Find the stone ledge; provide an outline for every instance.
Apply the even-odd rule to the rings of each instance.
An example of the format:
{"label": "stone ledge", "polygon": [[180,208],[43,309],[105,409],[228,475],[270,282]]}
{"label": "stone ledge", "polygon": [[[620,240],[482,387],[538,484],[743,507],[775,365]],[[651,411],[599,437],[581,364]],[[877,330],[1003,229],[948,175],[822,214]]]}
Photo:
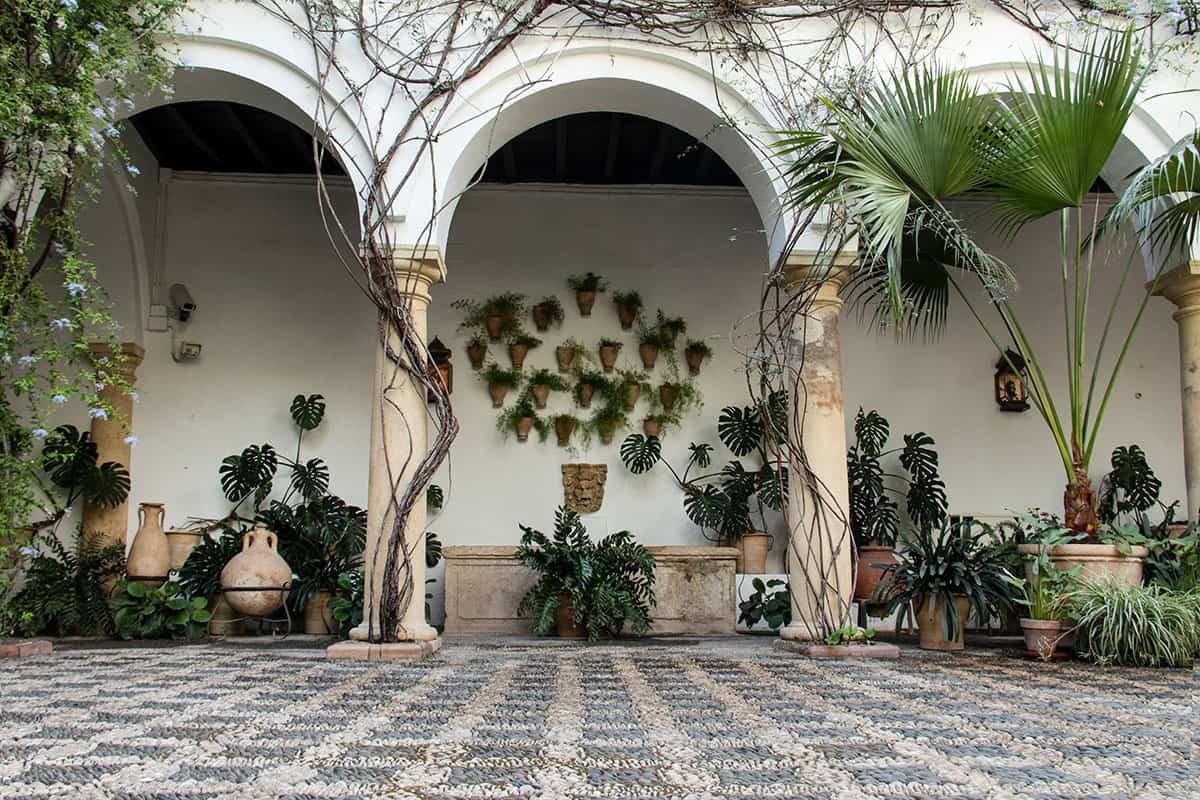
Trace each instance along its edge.
{"label": "stone ledge", "polygon": [[868,645],[859,644],[847,645],[830,645],[813,642],[803,642],[780,639],[772,643],[775,648],[811,658],[828,659],[898,659],[900,655],[900,648],[895,644],[879,643]]}
{"label": "stone ledge", "polygon": [[378,660],[412,660],[424,658],[432,655],[440,649],[441,639],[434,640],[385,643],[373,643],[347,640],[333,644],[326,649],[326,657],[332,659],[361,660],[373,661]]}
{"label": "stone ledge", "polygon": [[0,643],[0,658],[14,658],[38,655],[47,655],[53,652],[53,644],[47,640],[11,639],[2,639]]}

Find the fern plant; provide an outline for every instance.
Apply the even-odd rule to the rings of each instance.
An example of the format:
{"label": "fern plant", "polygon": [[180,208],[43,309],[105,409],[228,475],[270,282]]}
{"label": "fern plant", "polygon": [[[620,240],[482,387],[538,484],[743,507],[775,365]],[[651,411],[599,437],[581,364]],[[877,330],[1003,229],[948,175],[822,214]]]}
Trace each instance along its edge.
{"label": "fern plant", "polygon": [[78,529],[69,548],[51,533],[42,534],[37,541],[39,546],[27,546],[21,550],[28,560],[23,587],[10,598],[5,605],[1,627],[24,635],[85,636],[112,633],[113,626],[105,587],[123,571],[125,557],[123,544],[116,543],[105,546],[99,534]]}
{"label": "fern plant", "polygon": [[194,547],[177,574],[177,581],[187,596],[194,597],[214,598],[221,591],[220,574],[225,565],[242,550],[242,533],[231,528],[224,528],[217,537],[205,536]]}
{"label": "fern plant", "polygon": [[618,636],[627,623],[634,634],[643,634],[651,628],[650,608],[655,602],[653,587],[655,562],[645,547],[635,541],[630,531],[620,531],[593,543],[577,513],[561,506],[556,512],[554,532],[551,537],[524,525],[516,556],[528,567],[538,573],[539,579],[522,599],[519,613],[530,614],[534,632],[545,635],[555,628],[555,614],[561,602],[569,602],[576,623],[586,629],[589,640],[609,635]]}

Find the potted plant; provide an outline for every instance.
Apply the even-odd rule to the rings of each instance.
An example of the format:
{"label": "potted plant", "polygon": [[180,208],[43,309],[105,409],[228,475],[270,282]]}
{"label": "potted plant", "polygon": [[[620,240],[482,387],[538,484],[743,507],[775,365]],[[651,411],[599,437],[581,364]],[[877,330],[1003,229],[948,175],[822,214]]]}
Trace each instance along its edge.
{"label": "potted plant", "polygon": [[685,359],[690,375],[695,376],[699,374],[703,362],[711,357],[712,353],[711,347],[705,342],[701,340],[689,340],[684,351]]}
{"label": "potted plant", "polygon": [[611,373],[614,368],[617,356],[623,345],[620,341],[609,338],[602,338],[599,343],[598,348],[599,359],[604,372]]}
{"label": "potted plant", "polygon": [[496,342],[518,331],[525,307],[525,295],[510,292],[490,297],[484,301],[461,299],[453,302],[451,306],[464,314],[459,326],[460,330],[482,329],[491,341]]}
{"label": "potted plant", "polygon": [[661,334],[658,329],[639,323],[638,329],[639,355],[645,369],[650,370],[654,368],[656,363],[662,341]]}
{"label": "potted plant", "polygon": [[214,535],[205,535],[189,555],[177,576],[177,580],[187,597],[205,597],[208,601],[207,608],[212,611],[213,616],[209,623],[209,633],[216,636],[235,635],[241,628],[241,619],[229,605],[221,591],[220,575],[226,564],[241,551],[244,531],[225,526]]}
{"label": "potted plant", "polygon": [[644,389],[649,394],[648,375],[643,371],[623,370],[617,370],[617,384],[621,392],[621,401],[625,410],[629,413],[633,411]]}
{"label": "potted plant", "polygon": [[988,620],[993,612],[1009,607],[1014,579],[1004,568],[1003,558],[991,527],[977,520],[961,520],[939,527],[924,525],[908,532],[896,554],[896,563],[885,567],[885,579],[878,588],[888,615],[897,614],[896,633],[914,617],[919,633],[920,648],[955,651],[964,649],[966,617],[973,612],[977,620]]}
{"label": "potted plant", "polygon": [[520,613],[530,615],[534,633],[546,634],[553,630],[561,637],[595,640],[603,636],[618,636],[627,625],[634,634],[643,634],[651,628],[650,608],[654,603],[655,561],[645,548],[636,542],[627,530],[614,533],[597,542],[592,541],[578,515],[564,506],[556,511],[554,533],[549,537],[529,526],[521,525],[522,535],[517,551],[518,559],[537,574],[538,580],[521,599]]}
{"label": "potted plant", "polygon": [[554,417],[554,428],[558,446],[563,447],[568,446],[572,435],[580,422],[577,418],[568,414],[562,414]]}
{"label": "potted plant", "polygon": [[522,369],[529,350],[536,348],[541,344],[541,340],[519,331],[508,337],[508,351],[513,369],[518,371]]}
{"label": "potted plant", "polygon": [[114,622],[117,634],[121,639],[159,639],[192,640],[204,637],[212,614],[207,608],[207,600],[202,597],[186,597],[177,583],[169,581],[155,587],[148,587],[141,581],[120,580],[111,601]]}
{"label": "potted plant", "polygon": [[527,441],[530,431],[534,428],[536,420],[536,414],[531,396],[524,392],[521,397],[510,407],[504,410],[499,416],[497,422],[497,430],[506,437],[510,433],[515,433],[518,443]]}
{"label": "potted plant", "polygon": [[546,332],[551,324],[561,325],[565,317],[564,310],[560,300],[556,296],[550,295],[544,297],[531,307],[531,315],[538,332]]}
{"label": "potted plant", "polygon": [[567,391],[568,383],[557,374],[547,369],[539,368],[528,376],[527,382],[536,409],[540,410],[545,409],[550,391]]}
{"label": "potted plant", "polygon": [[674,421],[674,416],[663,414],[652,414],[647,416],[643,420],[643,431],[645,436],[650,437],[661,437],[663,431],[667,425]]}
{"label": "potted plant", "polygon": [[691,382],[681,382],[667,381],[660,385],[657,391],[659,403],[664,411],[669,414],[676,413],[683,415],[686,411],[699,403],[699,394]]}
{"label": "potted plant", "polygon": [[660,308],[656,315],[656,324],[659,335],[659,339],[662,347],[673,350],[676,345],[678,337],[687,331],[687,323],[682,317],[666,317]]}
{"label": "potted plant", "polygon": [[619,404],[611,403],[606,403],[604,407],[597,411],[593,416],[591,423],[595,428],[603,445],[611,444],[617,429],[625,427],[627,423],[627,415]]}
{"label": "potted plant", "polygon": [[487,384],[493,407],[501,408],[508,391],[520,385],[522,378],[522,373],[516,369],[504,369],[494,362],[490,362],[480,373],[481,380]]}
{"label": "potted plant", "polygon": [[581,408],[590,408],[593,396],[598,392],[604,393],[612,384],[601,372],[588,370],[580,374],[576,382],[575,393],[576,400]]}
{"label": "potted plant", "polygon": [[566,373],[578,367],[586,350],[582,344],[572,338],[565,341],[556,348],[556,359],[559,372]]}
{"label": "potted plant", "polygon": [[630,330],[640,313],[644,304],[640,295],[636,290],[628,292],[614,292],[613,297],[614,304],[617,310],[620,325],[623,330]]}
{"label": "potted plant", "polygon": [[752,581],[753,593],[745,600],[739,603],[739,612],[738,623],[752,629],[761,621],[765,621],[772,631],[791,624],[792,616],[790,591],[785,580],[774,579],[764,582],[760,577],[754,577]]}
{"label": "potted plant", "polygon": [[478,370],[482,367],[488,353],[488,338],[482,333],[474,333],[468,341],[466,350],[472,369]]}
{"label": "potted plant", "polygon": [[1026,578],[1018,581],[1020,593],[1017,603],[1024,607],[1026,616],[1020,617],[1020,624],[1025,642],[1027,654],[1034,655],[1044,660],[1050,660],[1065,639],[1064,628],[1065,608],[1070,587],[1079,574],[1081,567],[1077,566],[1068,571],[1059,571],[1054,566],[1049,554],[1054,542],[1048,540],[1043,544],[1050,545],[1026,556]]}
{"label": "potted plant", "polygon": [[582,317],[590,317],[597,293],[605,291],[607,287],[607,280],[590,271],[582,275],[571,276],[568,280],[568,287],[575,292],[577,304]]}

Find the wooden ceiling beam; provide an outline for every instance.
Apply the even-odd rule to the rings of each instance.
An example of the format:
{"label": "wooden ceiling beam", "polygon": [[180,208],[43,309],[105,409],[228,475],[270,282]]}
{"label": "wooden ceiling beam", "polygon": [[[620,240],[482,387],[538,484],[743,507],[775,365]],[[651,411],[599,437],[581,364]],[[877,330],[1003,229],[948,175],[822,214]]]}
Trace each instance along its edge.
{"label": "wooden ceiling beam", "polygon": [[166,116],[178,127],[189,143],[203,154],[211,163],[212,169],[218,171],[224,166],[225,162],[197,133],[195,129],[182,113],[174,105],[168,104],[162,107]]}
{"label": "wooden ceiling beam", "polygon": [[220,102],[218,105],[220,109],[222,118],[238,138],[249,153],[259,172],[269,173],[278,171],[274,160],[270,158],[259,144],[254,135],[239,117],[236,109],[232,103]]}

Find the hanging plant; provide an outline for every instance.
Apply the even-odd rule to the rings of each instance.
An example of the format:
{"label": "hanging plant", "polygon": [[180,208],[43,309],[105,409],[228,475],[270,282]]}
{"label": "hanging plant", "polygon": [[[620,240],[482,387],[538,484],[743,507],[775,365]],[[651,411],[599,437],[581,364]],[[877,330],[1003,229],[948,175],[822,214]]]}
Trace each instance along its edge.
{"label": "hanging plant", "polygon": [[669,414],[675,414],[681,417],[688,410],[699,403],[699,394],[691,382],[665,382],[658,387],[658,399],[663,410]]}
{"label": "hanging plant", "polygon": [[670,415],[664,414],[659,414],[655,415],[649,415],[643,419],[643,431],[646,436],[651,437],[659,438],[667,425],[671,423],[674,418]]}
{"label": "hanging plant", "polygon": [[582,317],[590,317],[597,294],[606,290],[608,284],[605,279],[590,271],[582,275],[571,276],[568,280],[568,287],[575,292],[577,304]]}
{"label": "hanging plant", "polygon": [[627,292],[614,292],[613,298],[622,330],[628,330],[632,328],[644,305],[642,298],[636,290]]}
{"label": "hanging plant", "polygon": [[598,347],[599,358],[604,372],[608,373],[612,373],[618,354],[624,344],[616,339],[604,338],[600,340]]}
{"label": "hanging plant", "polygon": [[482,333],[475,333],[468,341],[466,350],[472,369],[478,370],[482,367],[487,355],[488,351],[487,337]]}
{"label": "hanging plant", "polygon": [[625,428],[628,423],[627,415],[619,405],[609,403],[592,416],[591,424],[598,433],[601,443],[606,445],[611,443],[617,430]]}
{"label": "hanging plant", "polygon": [[539,333],[547,331],[551,324],[561,325],[565,318],[564,310],[560,300],[555,296],[551,295],[544,297],[531,307],[531,316]]}
{"label": "hanging plant", "polygon": [[678,337],[687,331],[687,323],[682,317],[667,318],[660,308],[656,315],[656,324],[659,334],[659,340],[662,347],[674,350]]}
{"label": "hanging plant", "polygon": [[689,340],[684,351],[686,361],[690,375],[695,376],[699,374],[702,363],[711,357],[712,351],[708,344],[701,340]]}
{"label": "hanging plant", "polygon": [[565,341],[556,348],[556,359],[559,371],[564,373],[569,372],[577,367],[586,351],[582,344],[573,338]]}
{"label": "hanging plant", "polygon": [[522,369],[529,350],[536,348],[542,343],[540,339],[518,331],[508,339],[508,350],[513,369],[518,370]]}
{"label": "hanging plant", "polygon": [[577,379],[575,391],[575,397],[578,404],[583,408],[590,408],[593,397],[596,393],[605,391],[611,384],[600,371],[584,371]]}
{"label": "hanging plant", "polygon": [[529,396],[522,396],[518,401],[498,415],[497,422],[497,430],[506,438],[511,434],[515,434],[518,442],[527,442],[530,432],[535,426],[538,420],[532,401]]}
{"label": "hanging plant", "polygon": [[520,385],[523,376],[519,369],[504,369],[494,362],[490,362],[480,373],[480,378],[487,384],[494,408],[501,408],[508,391]]}
{"label": "hanging plant", "polygon": [[620,391],[620,398],[623,408],[627,411],[633,411],[643,391],[649,392],[648,374],[641,371],[619,370],[617,374],[617,385]]}
{"label": "hanging plant", "polygon": [[493,343],[519,333],[520,319],[525,309],[525,295],[517,293],[505,293],[488,298],[483,302],[466,299],[456,300],[450,305],[463,313],[463,318],[459,325],[459,331],[483,331]]}
{"label": "hanging plant", "polygon": [[554,429],[556,436],[558,446],[563,447],[568,446],[572,435],[579,424],[579,420],[572,415],[567,414],[559,415],[554,418]]}
{"label": "hanging plant", "polygon": [[528,377],[527,384],[536,409],[545,409],[550,391],[565,391],[569,388],[567,382],[557,374],[547,369],[542,368],[535,371]]}
{"label": "hanging plant", "polygon": [[658,356],[662,340],[659,328],[639,324],[638,332],[639,346],[639,355],[646,370],[654,369]]}

